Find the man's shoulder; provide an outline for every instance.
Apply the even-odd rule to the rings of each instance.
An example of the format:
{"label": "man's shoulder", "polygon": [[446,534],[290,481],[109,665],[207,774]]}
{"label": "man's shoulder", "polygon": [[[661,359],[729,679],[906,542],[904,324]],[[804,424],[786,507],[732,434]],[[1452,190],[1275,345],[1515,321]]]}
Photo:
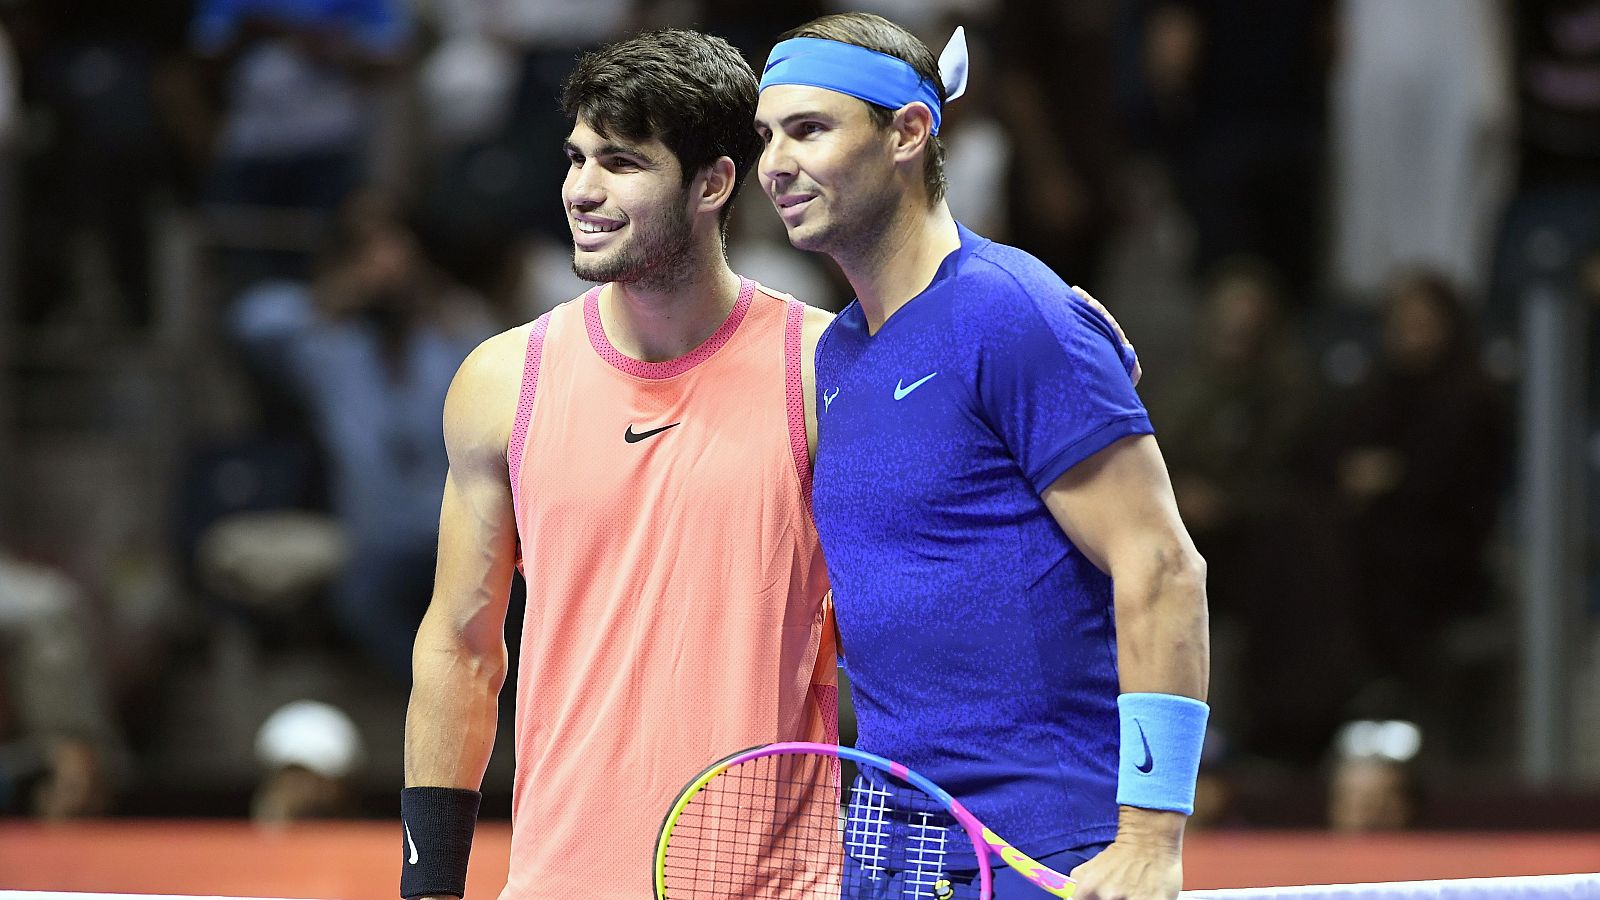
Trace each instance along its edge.
{"label": "man's shoulder", "polygon": [[1061,277],[1036,257],[1022,249],[992,241],[985,241],[971,252],[957,272],[953,295],[958,320],[973,327],[1002,328],[1037,324],[1042,314],[1047,319],[1058,317],[1075,306],[1073,291]]}
{"label": "man's shoulder", "polygon": [[1031,253],[1020,248],[990,240],[985,240],[972,249],[957,276],[965,286],[983,287],[992,293],[1015,299],[1057,298],[1070,294],[1070,289],[1062,277]]}
{"label": "man's shoulder", "polygon": [[808,304],[794,295],[771,287],[756,281],[757,290],[771,298],[787,303],[797,304],[802,310],[802,331],[803,343],[808,352],[814,349],[822,335],[835,318],[835,314],[827,310]]}
{"label": "man's shoulder", "polygon": [[532,322],[502,332],[483,341],[462,362],[452,382],[446,399],[445,422],[447,444],[464,447],[503,447],[515,419]]}
{"label": "man's shoulder", "polygon": [[824,309],[807,305],[804,309],[804,314],[802,324],[802,331],[808,344],[814,345],[820,337],[834,321],[836,317],[834,313]]}
{"label": "man's shoulder", "polygon": [[533,323],[529,322],[510,328],[484,340],[469,354],[458,369],[457,385],[472,390],[492,390],[508,381],[520,382]]}

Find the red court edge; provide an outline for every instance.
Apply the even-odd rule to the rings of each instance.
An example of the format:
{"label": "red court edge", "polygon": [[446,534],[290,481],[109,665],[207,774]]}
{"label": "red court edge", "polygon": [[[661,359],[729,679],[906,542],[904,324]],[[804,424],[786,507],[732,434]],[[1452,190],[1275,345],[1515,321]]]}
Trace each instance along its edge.
{"label": "red court edge", "polygon": [[[398,823],[364,822],[306,824],[277,830],[241,822],[113,821],[52,825],[23,822],[0,823],[0,889],[395,900],[403,840]],[[1600,872],[1600,833],[1436,833],[1354,836],[1306,832],[1220,832],[1195,833],[1186,839],[1186,885],[1187,889]],[[509,856],[509,827],[492,822],[479,827],[468,883],[469,900],[495,897],[504,882]],[[649,897],[649,860],[639,860],[640,898]],[[597,846],[595,864],[614,866],[622,863]]]}

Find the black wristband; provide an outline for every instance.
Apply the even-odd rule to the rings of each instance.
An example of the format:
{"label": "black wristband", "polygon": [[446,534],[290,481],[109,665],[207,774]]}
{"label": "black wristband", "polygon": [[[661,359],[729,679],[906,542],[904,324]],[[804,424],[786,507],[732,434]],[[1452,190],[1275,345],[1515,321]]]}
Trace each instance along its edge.
{"label": "black wristband", "polygon": [[401,808],[404,836],[400,895],[407,900],[430,895],[449,895],[464,897],[468,863],[481,797],[481,792],[466,789],[435,787],[409,787],[402,790]]}

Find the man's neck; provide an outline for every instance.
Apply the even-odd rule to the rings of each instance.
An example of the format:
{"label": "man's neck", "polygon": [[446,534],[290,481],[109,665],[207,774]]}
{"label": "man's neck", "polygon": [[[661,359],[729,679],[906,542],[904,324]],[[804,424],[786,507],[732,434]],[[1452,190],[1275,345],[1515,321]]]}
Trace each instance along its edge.
{"label": "man's neck", "polygon": [[617,350],[627,356],[645,362],[661,362],[679,358],[691,352],[713,334],[726,320],[737,300],[741,282],[718,250],[714,262],[692,266],[689,276],[669,286],[611,283],[601,292],[599,300],[600,315],[608,339]]}
{"label": "man's neck", "polygon": [[960,247],[959,231],[943,199],[930,208],[920,196],[912,195],[894,212],[869,246],[843,257],[835,257],[853,289],[866,317],[870,333],[875,333],[891,316],[928,286],[945,258]]}

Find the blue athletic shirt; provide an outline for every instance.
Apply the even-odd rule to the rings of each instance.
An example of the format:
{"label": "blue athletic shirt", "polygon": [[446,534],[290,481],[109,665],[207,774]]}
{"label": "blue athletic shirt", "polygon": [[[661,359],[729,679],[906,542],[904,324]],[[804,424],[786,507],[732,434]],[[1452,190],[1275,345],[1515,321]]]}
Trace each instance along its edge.
{"label": "blue athletic shirt", "polygon": [[[1111,581],[1069,542],[1040,496],[1066,470],[1122,437],[1153,432],[1128,375],[1133,359],[1104,320],[1037,258],[959,227],[961,247],[943,261],[930,285],[870,336],[860,302],[852,302],[826,330],[816,355],[820,443],[815,464],[814,513],[827,561],[862,749],[902,762],[950,791],[993,831],[1032,855],[1114,839],[1117,819],[1118,689]],[[975,865],[970,851],[953,861]]]}

